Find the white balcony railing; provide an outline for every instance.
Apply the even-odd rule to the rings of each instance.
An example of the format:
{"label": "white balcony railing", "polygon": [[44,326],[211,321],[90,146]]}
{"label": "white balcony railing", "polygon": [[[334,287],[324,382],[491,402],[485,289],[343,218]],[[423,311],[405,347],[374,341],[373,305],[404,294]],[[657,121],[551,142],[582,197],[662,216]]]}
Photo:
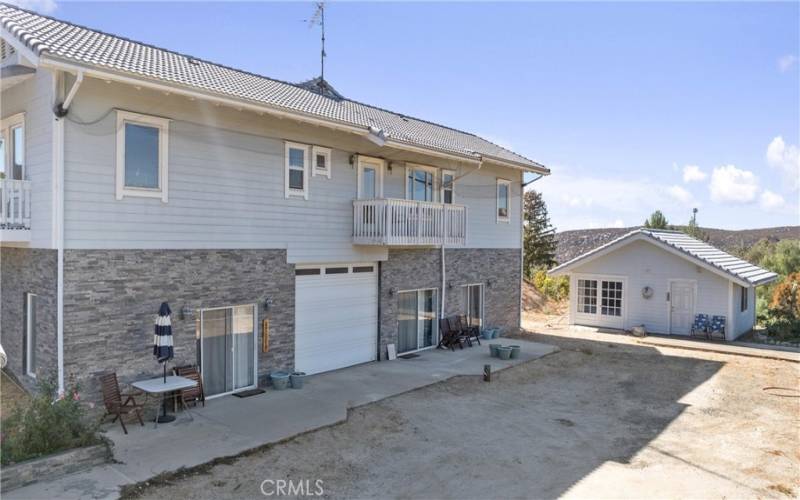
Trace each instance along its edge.
{"label": "white balcony railing", "polygon": [[397,199],[354,200],[354,244],[400,246],[436,246],[444,244],[450,246],[462,246],[466,245],[467,215],[466,207],[458,205]]}
{"label": "white balcony railing", "polygon": [[5,179],[0,179],[0,229],[9,230],[29,230],[31,219],[31,186],[30,181]]}

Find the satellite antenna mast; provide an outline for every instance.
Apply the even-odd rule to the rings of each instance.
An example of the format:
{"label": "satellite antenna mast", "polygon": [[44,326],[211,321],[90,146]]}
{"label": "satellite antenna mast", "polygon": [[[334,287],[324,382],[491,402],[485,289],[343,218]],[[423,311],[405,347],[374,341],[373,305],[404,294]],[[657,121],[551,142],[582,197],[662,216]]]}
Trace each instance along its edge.
{"label": "satellite antenna mast", "polygon": [[324,68],[326,55],[325,48],[325,1],[315,3],[316,7],[315,13],[309,21],[309,27],[313,27],[318,24],[321,28],[321,50],[320,57],[321,69],[319,86],[320,84],[320,90],[324,91],[325,80],[324,79]]}

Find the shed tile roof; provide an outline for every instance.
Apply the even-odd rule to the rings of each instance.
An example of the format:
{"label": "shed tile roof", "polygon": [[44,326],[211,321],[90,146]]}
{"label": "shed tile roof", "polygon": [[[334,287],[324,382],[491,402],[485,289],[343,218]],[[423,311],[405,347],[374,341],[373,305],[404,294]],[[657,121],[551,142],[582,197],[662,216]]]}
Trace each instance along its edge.
{"label": "shed tile roof", "polygon": [[689,259],[698,260],[715,268],[733,279],[746,282],[754,286],[765,284],[777,280],[777,274],[750,263],[679,231],[657,230],[641,228],[596,248],[552,269],[550,273],[557,273],[571,267],[584,260],[612,247],[624,245],[638,237],[644,236],[653,240],[658,244],[664,245],[679,251]]}
{"label": "shed tile roof", "polygon": [[0,25],[37,54],[123,73],[138,77],[180,85],[224,96],[282,108],[288,111],[311,115],[323,119],[365,128],[374,127],[382,130],[387,138],[429,149],[477,158],[480,156],[510,162],[522,168],[544,170],[543,165],[472,134],[347,99],[335,99],[310,90],[308,86],[280,81],[196,58],[69,23],[4,4],[0,4]]}

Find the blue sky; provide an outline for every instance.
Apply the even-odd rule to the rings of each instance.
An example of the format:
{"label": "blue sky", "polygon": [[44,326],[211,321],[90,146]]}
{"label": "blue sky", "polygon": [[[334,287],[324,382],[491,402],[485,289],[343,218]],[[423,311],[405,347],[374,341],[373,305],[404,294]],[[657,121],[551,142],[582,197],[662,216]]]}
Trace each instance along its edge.
{"label": "blue sky", "polygon": [[[553,175],[532,185],[543,192],[554,224],[560,229],[638,225],[655,209],[661,209],[672,223],[685,223],[696,206],[700,225],[732,229],[799,224],[800,144],[800,3],[369,3],[331,2],[327,9],[327,79],[347,97],[473,132],[552,167]],[[279,79],[297,82],[318,75],[318,33],[302,22],[313,13],[312,3],[82,2],[16,0],[22,4],[63,19]]]}

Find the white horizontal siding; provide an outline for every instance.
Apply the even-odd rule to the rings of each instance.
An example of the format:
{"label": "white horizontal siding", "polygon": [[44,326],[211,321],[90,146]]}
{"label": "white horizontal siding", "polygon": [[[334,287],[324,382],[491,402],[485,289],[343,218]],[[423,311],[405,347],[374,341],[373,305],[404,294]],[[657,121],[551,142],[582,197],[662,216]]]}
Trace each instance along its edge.
{"label": "white horizontal siding", "polygon": [[746,310],[741,311],[741,297],[742,287],[735,285],[733,287],[734,292],[732,298],[733,324],[733,338],[737,337],[753,329],[755,316],[754,312],[755,308],[755,287],[751,287],[747,288],[748,300],[748,306]]}
{"label": "white horizontal siding", "polygon": [[53,114],[51,109],[52,103],[52,81],[50,72],[39,69],[32,78],[10,88],[0,95],[0,109],[4,118],[23,112],[25,113],[25,159],[26,177],[31,183],[31,240],[29,246],[33,248],[52,248],[52,196],[53,192],[52,175],[52,132]]}
{"label": "white horizontal siding", "polygon": [[[697,281],[696,313],[728,316],[728,280],[697,266],[646,241],[636,241],[576,268],[571,271],[571,275],[583,274],[615,275],[625,277],[627,282],[623,300],[626,309],[624,328],[628,329],[636,325],[644,325],[649,332],[669,334],[669,305],[667,297],[671,280],[693,280]],[[573,323],[594,326],[611,326],[608,324],[581,321],[575,312],[577,305],[575,294],[575,284],[571,282],[570,318]],[[654,293],[651,298],[645,299],[641,292],[645,286],[651,287]],[[733,318],[728,318],[730,325]]]}
{"label": "white horizontal siding", "polygon": [[[352,245],[352,203],[357,191],[356,169],[349,163],[352,153],[382,155],[371,142],[357,136],[222,107],[117,84],[107,84],[90,78],[85,81],[72,107],[71,118],[66,127],[65,234],[67,248],[287,248],[290,263],[386,260],[386,248]],[[115,199],[115,115],[113,107],[170,118],[169,143],[169,202],[165,204],[157,199],[133,198]],[[519,179],[518,171],[507,169],[484,169],[457,183],[457,202],[468,205],[470,221],[468,247],[519,247],[519,186],[513,191],[511,223],[498,225],[494,219],[495,175]],[[332,147],[332,177],[310,176],[309,200],[284,198],[284,140]],[[385,196],[404,198],[404,168],[386,171]],[[469,186],[474,185],[475,200],[468,198]]]}

